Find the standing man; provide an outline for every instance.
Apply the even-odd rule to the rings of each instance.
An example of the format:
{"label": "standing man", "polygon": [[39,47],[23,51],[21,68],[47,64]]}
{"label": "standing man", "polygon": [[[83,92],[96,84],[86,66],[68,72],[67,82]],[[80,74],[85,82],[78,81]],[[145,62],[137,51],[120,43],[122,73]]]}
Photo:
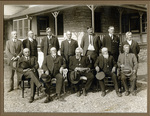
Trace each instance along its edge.
{"label": "standing man", "polygon": [[42,42],[41,43],[41,50],[44,54],[44,57],[50,54],[50,50],[49,52],[50,48],[55,47],[58,52],[59,48],[59,45],[58,38],[52,34],[51,28],[49,27],[47,28],[46,29],[47,36],[43,38]]}
{"label": "standing man", "polygon": [[93,65],[92,69],[93,67],[94,69],[94,64],[98,55],[99,55],[101,47],[101,43],[100,38],[93,33],[93,30],[90,26],[89,28],[88,26],[87,31],[88,34],[83,37],[81,43],[81,47],[83,50],[83,54],[84,56],[88,56],[90,60],[90,61]]}
{"label": "standing man", "polygon": [[[60,96],[61,92],[64,78],[62,74],[63,73],[63,69],[67,66],[66,65],[65,61],[61,56],[57,55],[57,51],[55,47],[52,47],[50,50],[50,52],[51,54],[45,57],[43,63],[42,67],[45,74],[50,76],[48,77],[51,78],[56,78],[56,90],[57,98],[58,100],[62,100],[61,95]],[[45,83],[45,84],[47,87],[46,86],[46,91],[45,91],[47,95],[47,97],[45,101],[43,102],[47,103],[50,102],[51,98],[50,97],[50,84]],[[40,78],[44,81],[42,77]]]}
{"label": "standing man", "polygon": [[[108,50],[105,46],[103,49],[102,47],[102,55],[100,55],[97,59],[95,63],[95,68],[98,74],[98,72],[100,72],[104,73],[105,77],[102,79],[99,80],[100,88],[101,86],[102,94],[100,94],[104,97],[106,94],[105,86],[104,82],[104,78],[110,77],[112,78],[116,92],[117,96],[120,97],[122,96],[120,92],[119,91],[118,83],[116,74],[115,73],[117,66],[117,64],[114,59],[113,56],[109,55]],[[102,77],[98,77],[96,78],[100,78]],[[102,75],[97,75],[100,76]]]}
{"label": "standing man", "polygon": [[140,48],[137,42],[133,40],[132,33],[130,32],[126,32],[126,41],[122,42],[121,47],[121,53],[123,53],[124,52],[123,47],[125,44],[129,45],[129,53],[131,53],[135,54],[135,55],[137,59],[137,61],[139,61],[138,57],[139,51],[140,53]]}
{"label": "standing man", "polygon": [[[67,39],[63,41],[62,40],[61,47],[61,57],[62,55],[65,59],[66,61],[66,65],[68,69],[69,67],[69,60],[70,56],[74,56],[75,54],[75,50],[78,46],[78,42],[77,41],[72,39],[71,36],[72,38],[72,33],[69,31],[67,31],[66,34]],[[69,80],[69,73],[67,77],[68,82],[68,86],[72,85],[71,84]]]}
{"label": "standing man", "polygon": [[118,36],[114,35],[114,27],[112,26],[110,26],[108,30],[109,34],[105,35],[103,39],[103,47],[109,48],[108,49],[109,54],[113,56],[116,62],[117,62],[119,54],[119,48],[120,40]]}
{"label": "standing man", "polygon": [[[17,39],[17,33],[16,31],[12,31],[11,33],[12,39],[8,40],[6,43],[6,54],[8,58],[7,57],[8,71],[9,76],[10,74],[9,81],[9,88],[8,92],[11,92],[14,88],[14,76],[15,72],[18,59],[22,56],[22,50],[23,46],[21,41]],[[20,85],[18,74],[16,71],[17,75],[17,88],[19,88],[19,83]]]}
{"label": "standing man", "polygon": [[30,56],[36,56],[34,57],[38,58],[38,52],[37,47],[38,43],[37,42],[35,38],[34,40],[34,35],[33,31],[29,30],[31,31],[28,31],[28,38],[24,40],[23,41],[23,48],[29,48],[30,52]]}
{"label": "standing man", "polygon": [[[125,89],[125,96],[128,96],[131,92],[134,97],[136,94],[135,88],[136,86],[136,81],[137,77],[136,75],[138,67],[137,59],[135,55],[136,54],[130,53],[129,54],[129,49],[130,49],[128,44],[125,44],[123,47],[124,53],[120,54],[118,60],[118,66],[120,70],[121,79],[124,87]],[[129,89],[129,84],[127,82],[127,78],[130,82],[130,92]]]}

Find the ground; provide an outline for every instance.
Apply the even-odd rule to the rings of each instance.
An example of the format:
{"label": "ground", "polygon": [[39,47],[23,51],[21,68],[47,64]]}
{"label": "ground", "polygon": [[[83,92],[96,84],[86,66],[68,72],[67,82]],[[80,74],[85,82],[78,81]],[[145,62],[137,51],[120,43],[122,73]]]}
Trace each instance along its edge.
{"label": "ground", "polygon": [[[114,90],[110,91],[107,91],[107,93],[105,97],[101,97],[101,91],[95,92],[89,92],[87,96],[83,96],[79,97],[76,96],[76,93],[72,94],[67,93],[63,95],[63,96],[66,101],[62,102],[57,100],[53,100],[52,102],[46,104],[42,102],[45,100],[45,97],[41,92],[39,96],[35,95],[35,101],[32,103],[28,103],[30,94],[30,89],[26,88],[25,91],[24,98],[22,98],[22,94],[21,90],[14,89],[14,91],[7,93],[8,87],[8,82],[9,74],[7,74],[7,67],[8,66],[4,65],[4,112],[80,112],[78,113],[84,112],[99,113],[106,112],[104,113],[115,112],[127,112],[127,113],[131,112],[135,112],[146,113],[147,111],[147,50],[143,48],[140,52],[139,56],[140,60],[138,71],[137,88],[137,96],[131,96],[133,95],[126,96],[125,97],[124,92],[122,97],[117,97],[115,92]],[[15,76],[15,87],[16,89],[16,74]]]}

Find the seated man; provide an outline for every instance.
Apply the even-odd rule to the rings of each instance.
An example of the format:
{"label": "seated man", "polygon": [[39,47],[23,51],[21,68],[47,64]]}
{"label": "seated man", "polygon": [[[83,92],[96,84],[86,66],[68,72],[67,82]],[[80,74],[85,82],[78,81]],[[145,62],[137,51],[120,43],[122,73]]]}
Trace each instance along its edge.
{"label": "seated man", "polygon": [[91,85],[94,78],[94,76],[90,71],[90,63],[89,58],[85,56],[81,56],[82,52],[83,52],[82,48],[78,48],[80,47],[76,48],[75,53],[76,55],[75,56],[71,56],[70,58],[69,65],[69,70],[71,70],[70,75],[70,80],[73,85],[74,83],[77,88],[77,92],[78,90],[77,94],[78,98],[81,94],[81,92],[79,87],[80,83],[79,84],[80,78],[81,76],[85,76],[87,77],[87,81],[85,85],[85,88],[83,88],[83,95],[85,96],[87,95],[87,91],[88,91]]}
{"label": "seated man", "polygon": [[[137,78],[136,75],[138,66],[137,59],[135,55],[136,54],[130,53],[129,52],[129,45],[125,44],[123,47],[124,53],[120,54],[118,60],[118,66],[120,70],[120,74],[122,82],[126,92],[125,91],[125,96],[128,96],[130,93],[131,91],[132,95],[134,95],[135,97],[136,93],[135,89],[136,79]],[[127,79],[129,79],[131,88],[130,87],[130,92],[129,91],[129,87],[127,83]]]}
{"label": "seated man", "polygon": [[105,90],[104,79],[105,78],[106,78],[107,77],[111,77],[113,81],[115,88],[117,96],[120,97],[122,96],[120,92],[119,91],[117,79],[117,77],[115,73],[116,67],[117,69],[117,65],[113,57],[114,56],[109,55],[108,52],[108,48],[104,47],[101,51],[102,51],[102,55],[100,55],[97,59],[95,63],[95,68],[98,74],[98,72],[103,72],[104,75],[103,78],[102,78],[98,76],[102,76],[100,75],[97,74],[96,76],[98,80],[99,78],[99,82],[102,92],[101,96],[103,96],[103,98],[106,94]]}
{"label": "seated man", "polygon": [[30,57],[30,50],[27,48],[26,47],[23,51],[24,56],[19,59],[18,62],[17,69],[19,78],[20,78],[21,81],[22,79],[22,77],[25,76],[25,78],[30,78],[31,80],[31,96],[29,102],[30,103],[32,103],[34,101],[35,91],[36,88],[34,87],[37,87],[41,90],[45,90],[45,88],[43,88],[41,83],[40,82],[38,78],[38,73],[37,69],[39,68],[39,63],[38,65],[37,58],[34,56]]}
{"label": "seated man", "polygon": [[[44,59],[42,67],[45,74],[48,75],[49,75],[50,78],[56,78],[56,89],[57,99],[59,100],[63,100],[60,96],[62,88],[64,78],[62,74],[63,72],[63,70],[66,66],[65,60],[61,56],[57,55],[57,51],[55,47],[51,47],[53,48],[50,48],[50,55],[46,56]],[[47,96],[46,100],[44,102],[46,103],[50,102],[51,98],[50,97],[50,84],[46,83],[49,81],[45,82],[46,87],[46,91],[45,92]],[[40,78],[44,81],[42,78],[42,77]]]}

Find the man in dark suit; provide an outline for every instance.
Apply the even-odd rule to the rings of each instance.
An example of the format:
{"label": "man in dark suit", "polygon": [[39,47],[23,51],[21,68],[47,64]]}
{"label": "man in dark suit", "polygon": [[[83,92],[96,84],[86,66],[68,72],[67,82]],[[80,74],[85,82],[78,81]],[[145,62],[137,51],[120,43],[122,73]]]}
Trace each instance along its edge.
{"label": "man in dark suit", "polygon": [[[9,81],[9,88],[8,92],[12,91],[14,88],[14,76],[16,68],[16,65],[18,60],[22,55],[22,47],[23,49],[22,43],[21,41],[17,39],[17,33],[16,31],[12,31],[11,33],[12,39],[8,40],[6,43],[6,53],[7,57],[8,71],[9,76],[10,74]],[[19,88],[19,84],[20,84],[18,77],[18,73],[16,71],[17,75],[17,88]]]}
{"label": "man in dark suit", "polygon": [[[42,67],[45,74],[50,76],[52,78],[56,78],[56,90],[57,98],[58,100],[62,100],[61,96],[60,96],[62,88],[64,78],[62,74],[63,72],[63,70],[66,66],[65,60],[61,56],[57,55],[57,51],[55,47],[52,47],[50,50],[51,55],[46,56],[44,59]],[[46,103],[50,101],[51,100],[50,95],[50,91],[48,90],[44,91],[46,92],[47,96],[46,100],[44,102]],[[48,86],[47,88],[49,88]]]}
{"label": "man in dark suit", "polygon": [[[123,47],[124,53],[120,54],[118,60],[118,66],[120,70],[121,79],[124,87],[125,89],[125,96],[127,96],[131,93],[130,92],[131,92],[134,97],[136,94],[135,88],[137,76],[136,75],[138,67],[137,59],[135,55],[136,54],[130,53],[129,54],[129,50],[130,48],[128,44],[125,44]],[[129,93],[129,86],[127,82],[127,79],[129,79],[130,83],[130,91]]]}
{"label": "man in dark suit", "polygon": [[[106,78],[109,76],[112,78],[115,88],[117,96],[120,97],[122,96],[120,92],[119,91],[117,79],[117,77],[115,73],[117,66],[117,64],[114,59],[113,56],[112,56],[108,54],[108,50],[105,46],[103,49],[102,47],[102,55],[100,55],[97,59],[95,63],[95,68],[98,74],[98,72],[103,72],[105,75],[106,76],[102,79],[99,80],[100,88],[101,86],[102,94],[100,94],[104,97],[106,94],[105,89],[104,78]],[[99,78],[101,77],[96,77]]]}
{"label": "man in dark suit", "polygon": [[[72,33],[69,31],[67,31],[66,34],[67,39],[63,41],[62,40],[61,47],[61,57],[62,55],[65,59],[66,61],[66,65],[68,69],[69,67],[69,58],[70,56],[74,56],[75,54],[75,50],[78,46],[78,42],[77,41],[72,39],[71,36],[72,38]],[[68,82],[68,86],[70,86],[71,83],[70,82],[68,78],[69,78],[69,73],[67,77]]]}
{"label": "man in dark suit", "polygon": [[31,103],[34,101],[35,91],[37,86],[40,90],[45,90],[42,86],[42,85],[39,80],[38,77],[38,73],[37,69],[39,68],[39,63],[38,65],[37,58],[34,56],[30,56],[30,50],[27,48],[26,47],[23,51],[24,56],[19,59],[18,62],[17,69],[19,78],[20,78],[21,81],[22,79],[22,77],[25,76],[25,78],[30,78],[31,80],[30,85],[31,83],[31,94],[30,98],[29,103]]}
{"label": "man in dark suit", "polygon": [[135,54],[136,57],[139,62],[138,55],[140,51],[140,48],[137,42],[132,39],[132,33],[131,32],[127,32],[126,34],[126,38],[127,40],[123,42],[122,41],[121,48],[121,53],[123,53],[124,52],[123,47],[125,44],[129,45],[129,53],[131,53]]}
{"label": "man in dark suit", "polygon": [[103,38],[102,46],[108,48],[108,50],[109,54],[113,56],[116,62],[117,62],[119,54],[119,48],[120,40],[118,36],[114,35],[114,27],[112,26],[110,26],[108,30],[109,34],[105,35]]}
{"label": "man in dark suit", "polygon": [[55,47],[58,52],[59,48],[59,45],[58,38],[52,34],[51,30],[52,29],[48,27],[47,29],[46,27],[46,30],[47,36],[43,38],[42,42],[41,43],[41,50],[44,54],[44,57],[50,54],[50,50],[49,52],[50,48]]}
{"label": "man in dark suit", "polygon": [[[90,26],[89,28],[88,26],[87,31],[89,33],[84,36],[83,37],[81,43],[81,47],[83,50],[83,54],[84,56],[88,56],[90,58],[90,62],[93,64],[95,63],[96,59],[100,52],[101,47],[101,43],[100,38],[93,33],[93,30]],[[94,65],[93,66],[94,69]]]}
{"label": "man in dark suit", "polygon": [[35,38],[34,40],[34,35],[33,31],[29,30],[31,31],[28,31],[28,39],[27,37],[24,41],[23,39],[23,48],[29,48],[30,52],[30,56],[34,56],[38,58],[38,52],[37,47],[38,43],[37,42]]}
{"label": "man in dark suit", "polygon": [[84,56],[81,56],[81,55],[83,52],[82,48],[76,48],[75,52],[76,54],[75,56],[71,56],[70,58],[69,65],[69,70],[71,70],[70,76],[70,80],[73,85],[74,83],[77,88],[77,96],[79,97],[81,94],[81,88],[79,88],[80,86],[80,77],[82,76],[86,76],[87,80],[84,88],[83,89],[83,95],[85,96],[87,95],[87,91],[88,91],[93,81],[94,77],[93,73],[90,72],[90,65],[89,61],[90,62],[88,57]]}

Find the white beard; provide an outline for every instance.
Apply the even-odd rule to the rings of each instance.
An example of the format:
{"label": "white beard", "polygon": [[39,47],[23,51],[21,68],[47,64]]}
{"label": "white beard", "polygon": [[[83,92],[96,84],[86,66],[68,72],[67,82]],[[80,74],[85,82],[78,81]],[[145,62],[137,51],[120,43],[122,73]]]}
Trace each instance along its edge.
{"label": "white beard", "polygon": [[108,59],[109,55],[108,53],[107,55],[103,55],[104,58]]}

